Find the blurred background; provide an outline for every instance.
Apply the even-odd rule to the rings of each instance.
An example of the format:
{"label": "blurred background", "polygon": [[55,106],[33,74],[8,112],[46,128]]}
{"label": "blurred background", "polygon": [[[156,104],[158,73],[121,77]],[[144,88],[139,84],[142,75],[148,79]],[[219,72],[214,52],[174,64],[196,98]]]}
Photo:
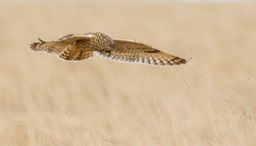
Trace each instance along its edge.
{"label": "blurred background", "polygon": [[[0,69],[0,145],[16,146],[25,145],[54,146],[58,145],[65,146],[73,145],[78,146],[104,146],[121,145],[125,146],[158,145],[184,146],[188,145],[251,146],[256,145],[256,76],[256,3],[252,1],[245,2],[233,1],[176,1],[170,2],[166,0],[158,1],[151,0],[135,1],[51,1],[23,0],[9,1],[0,1],[0,42],[1,46]],[[29,49],[29,44],[36,41],[38,37],[46,41],[57,39],[69,33],[81,34],[95,31],[105,33],[114,38],[133,39],[148,44],[164,51],[187,59],[192,58],[187,65],[167,67],[153,67],[136,64],[123,64],[109,61],[96,57],[80,62],[68,62],[53,55],[40,52],[34,52]]]}

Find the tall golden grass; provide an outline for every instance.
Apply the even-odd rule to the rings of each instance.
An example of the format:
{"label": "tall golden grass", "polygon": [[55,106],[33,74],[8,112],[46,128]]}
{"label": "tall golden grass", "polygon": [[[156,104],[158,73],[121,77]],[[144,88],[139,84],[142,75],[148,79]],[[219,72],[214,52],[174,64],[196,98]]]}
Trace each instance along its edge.
{"label": "tall golden grass", "polygon": [[[161,145],[184,146],[199,145],[239,146],[243,145],[250,146],[256,145],[256,52],[256,5],[252,3],[188,3],[128,2],[83,2],[79,1],[69,2],[1,2],[0,9],[0,42],[1,46],[0,69],[0,146],[19,146],[34,145],[41,146],[110,146],[114,145],[131,146],[148,146]],[[39,37],[45,40],[53,40],[69,33],[83,33],[96,31],[103,32],[115,38],[135,39],[151,45],[167,52],[186,58],[192,58],[187,65],[160,68],[144,66],[135,64],[123,64],[107,61],[96,57],[82,62],[68,62],[51,55],[39,52],[32,52],[28,45]]]}

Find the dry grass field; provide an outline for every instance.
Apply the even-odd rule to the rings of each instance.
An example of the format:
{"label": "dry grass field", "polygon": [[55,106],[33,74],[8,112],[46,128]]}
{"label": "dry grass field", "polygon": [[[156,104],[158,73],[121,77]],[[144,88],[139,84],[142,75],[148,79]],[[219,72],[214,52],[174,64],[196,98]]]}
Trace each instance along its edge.
{"label": "dry grass field", "polygon": [[[120,2],[83,2],[79,1],[69,2],[0,2],[0,43],[1,47],[0,70],[0,146],[149,146],[205,146],[209,145],[228,146],[256,146],[256,3],[198,3]],[[39,37],[45,40],[53,40],[70,33],[83,33],[97,31],[103,32],[115,38],[134,39],[149,44],[162,50],[186,58],[192,58],[187,65],[157,68],[135,64],[122,64],[108,61],[97,57],[81,62],[70,62],[59,59],[55,56],[40,52],[34,52],[29,49],[29,44]]]}

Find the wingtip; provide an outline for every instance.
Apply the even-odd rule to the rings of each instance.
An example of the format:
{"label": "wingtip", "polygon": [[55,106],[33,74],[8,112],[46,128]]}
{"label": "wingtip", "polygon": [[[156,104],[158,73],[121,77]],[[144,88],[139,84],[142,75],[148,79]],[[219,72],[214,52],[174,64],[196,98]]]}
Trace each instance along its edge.
{"label": "wingtip", "polygon": [[40,49],[39,48],[41,47],[38,47],[45,43],[46,42],[39,38],[37,39],[41,42],[34,42],[30,44],[30,49],[35,51],[39,51]]}
{"label": "wingtip", "polygon": [[192,57],[188,59],[183,59],[185,60],[184,64],[187,64],[191,59],[192,61]]}
{"label": "wingtip", "polygon": [[172,59],[172,65],[178,65],[185,64],[189,61],[188,60],[178,57],[174,57],[176,58]]}
{"label": "wingtip", "polygon": [[36,51],[38,49],[36,49],[39,43],[38,42],[34,42],[30,44],[30,49]]}
{"label": "wingtip", "polygon": [[186,59],[180,58],[180,64],[187,64],[191,59],[192,61],[192,57],[188,59]]}
{"label": "wingtip", "polygon": [[38,39],[41,43],[45,43],[46,42],[41,39],[39,37]]}

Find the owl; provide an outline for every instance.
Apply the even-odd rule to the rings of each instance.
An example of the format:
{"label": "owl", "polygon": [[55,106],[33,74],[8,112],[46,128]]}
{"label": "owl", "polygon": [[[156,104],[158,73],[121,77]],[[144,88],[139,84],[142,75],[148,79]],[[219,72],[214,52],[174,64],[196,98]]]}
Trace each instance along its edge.
{"label": "owl", "polygon": [[108,60],[113,61],[128,63],[138,63],[146,65],[159,66],[169,66],[173,65],[186,64],[187,60],[164,52],[154,48],[148,45],[135,41],[131,40],[117,39],[113,39],[107,35],[100,32],[94,32],[96,33],[76,34],[69,34],[55,41],[44,41],[39,38],[39,42],[32,43],[30,46],[31,49],[35,51],[43,51],[55,54],[59,56],[60,58],[71,61],[76,61],[85,60],[92,57],[96,55]]}

